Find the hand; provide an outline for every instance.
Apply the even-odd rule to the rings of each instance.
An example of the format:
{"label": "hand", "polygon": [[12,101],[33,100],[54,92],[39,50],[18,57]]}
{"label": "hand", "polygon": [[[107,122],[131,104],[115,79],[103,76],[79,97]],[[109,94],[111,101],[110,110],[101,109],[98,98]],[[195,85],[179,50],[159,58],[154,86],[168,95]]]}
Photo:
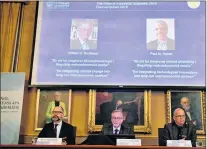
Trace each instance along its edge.
{"label": "hand", "polygon": [[118,106],[124,103],[120,100],[118,100],[116,104]]}
{"label": "hand", "polygon": [[196,126],[197,123],[194,119],[193,124]]}

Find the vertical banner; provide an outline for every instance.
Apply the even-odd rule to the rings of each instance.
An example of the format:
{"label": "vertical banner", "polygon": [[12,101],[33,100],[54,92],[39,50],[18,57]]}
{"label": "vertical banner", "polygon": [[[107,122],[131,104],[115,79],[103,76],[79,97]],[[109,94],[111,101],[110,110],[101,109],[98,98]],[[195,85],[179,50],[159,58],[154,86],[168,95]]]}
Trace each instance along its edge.
{"label": "vertical banner", "polygon": [[1,144],[18,144],[19,138],[20,127],[22,111],[23,97],[24,93],[25,75],[24,73],[1,73]]}

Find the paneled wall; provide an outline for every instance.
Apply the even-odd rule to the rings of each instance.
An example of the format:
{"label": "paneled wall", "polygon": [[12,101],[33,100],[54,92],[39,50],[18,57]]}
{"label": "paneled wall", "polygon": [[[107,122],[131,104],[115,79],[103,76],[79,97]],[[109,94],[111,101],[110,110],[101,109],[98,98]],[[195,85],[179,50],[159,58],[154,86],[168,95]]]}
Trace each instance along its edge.
{"label": "paneled wall", "polygon": [[[25,89],[22,116],[20,135],[23,137],[25,143],[29,143],[32,136],[36,136],[39,132],[34,132],[35,124],[35,114],[37,93],[37,89],[33,87],[28,87],[28,82],[30,75],[32,55],[33,45],[34,31],[36,12],[36,2],[32,1],[23,6],[23,17],[22,26],[20,34],[19,48],[17,66],[13,65],[13,56],[14,52],[13,50],[13,46],[16,41],[15,34],[13,34],[15,31],[15,27],[12,28],[14,30],[10,30],[10,36],[5,36],[7,30],[6,25],[10,25],[12,27],[12,23],[16,23],[18,17],[14,15],[11,21],[11,24],[7,24],[8,20],[6,18],[8,14],[7,12],[9,8],[12,4],[13,12],[14,14],[18,13],[20,6],[18,3],[6,3],[0,4],[1,9],[1,25],[1,36],[6,38],[1,38],[1,72],[9,72],[12,70],[13,66],[17,72],[26,72]],[[84,91],[72,91],[72,96],[71,124],[77,127],[77,143],[80,143],[88,134],[87,128],[88,122],[89,104],[89,96],[88,92]],[[163,127],[166,122],[166,114],[165,99],[166,99],[164,91],[160,91],[158,92],[152,91],[151,101],[152,107],[151,111],[152,123],[152,134],[137,134],[136,136],[139,138],[143,138],[143,144],[148,145],[157,145],[158,128]],[[204,139],[205,139],[205,136],[199,136]]]}

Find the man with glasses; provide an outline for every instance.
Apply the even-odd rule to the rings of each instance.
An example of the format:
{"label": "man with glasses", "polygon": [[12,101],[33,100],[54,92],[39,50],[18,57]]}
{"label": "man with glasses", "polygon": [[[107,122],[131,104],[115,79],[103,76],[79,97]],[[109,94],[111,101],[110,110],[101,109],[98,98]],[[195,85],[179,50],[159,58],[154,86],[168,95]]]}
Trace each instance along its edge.
{"label": "man with glasses", "polygon": [[58,106],[54,108],[52,112],[52,122],[45,125],[41,132],[39,133],[38,137],[41,138],[63,138],[67,143],[68,144],[75,144],[75,141],[74,130],[73,126],[63,121],[62,120],[64,116],[64,109],[62,107]]}
{"label": "man with glasses", "polygon": [[97,47],[97,40],[93,40],[89,39],[90,37],[91,35],[92,37],[94,25],[92,21],[93,20],[87,19],[79,19],[81,20],[76,20],[77,25],[76,26],[77,28],[75,33],[77,33],[77,38],[70,41],[70,49],[78,50],[82,49],[83,50],[95,50]]}
{"label": "man with glasses", "polygon": [[196,145],[196,130],[195,125],[191,122],[186,122],[186,117],[185,112],[182,108],[178,108],[174,110],[173,117],[173,122],[167,124],[166,123],[164,127],[163,140],[165,142],[162,142],[166,145],[167,140],[191,140],[192,146],[195,147]]}
{"label": "man with glasses", "polygon": [[122,110],[114,110],[111,114],[111,123],[106,126],[105,124],[103,127],[102,132],[104,135],[117,134],[133,134],[133,130],[130,126],[129,128],[128,125],[124,125],[123,123],[124,119],[123,115]]}
{"label": "man with glasses", "polygon": [[49,102],[48,107],[47,105],[46,118],[46,123],[49,123],[53,121],[51,119],[53,115],[52,113],[53,109],[57,106],[61,106],[63,108],[64,112],[64,119],[66,118],[67,120],[66,116],[67,112],[66,114],[66,108],[65,103],[60,101],[61,99],[61,92],[56,91],[54,94],[54,100]]}

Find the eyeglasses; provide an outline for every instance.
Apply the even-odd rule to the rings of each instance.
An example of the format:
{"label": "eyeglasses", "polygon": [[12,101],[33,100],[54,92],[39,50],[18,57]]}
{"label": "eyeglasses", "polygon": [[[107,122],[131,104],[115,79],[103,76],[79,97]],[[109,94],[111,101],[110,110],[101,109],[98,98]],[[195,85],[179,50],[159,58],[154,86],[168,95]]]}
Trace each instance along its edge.
{"label": "eyeglasses", "polygon": [[185,118],[185,115],[178,115],[174,117]]}
{"label": "eyeglasses", "polygon": [[117,120],[115,119],[120,120],[124,118],[121,117],[113,117],[110,119]]}
{"label": "eyeglasses", "polygon": [[58,111],[52,111],[53,114],[60,114],[64,112]]}

